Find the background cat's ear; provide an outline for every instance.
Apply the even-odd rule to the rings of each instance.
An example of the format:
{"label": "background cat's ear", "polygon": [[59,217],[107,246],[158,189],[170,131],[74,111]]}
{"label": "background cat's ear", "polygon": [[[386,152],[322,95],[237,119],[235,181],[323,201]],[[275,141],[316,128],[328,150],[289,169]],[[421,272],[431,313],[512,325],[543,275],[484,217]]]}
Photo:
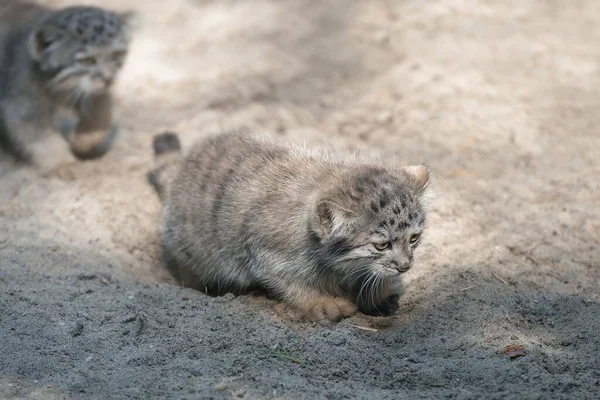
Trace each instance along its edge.
{"label": "background cat's ear", "polygon": [[117,16],[120,23],[123,28],[123,31],[128,41],[131,39],[132,33],[138,29],[140,24],[140,15],[135,11],[126,11],[118,13]]}
{"label": "background cat's ear", "polygon": [[318,199],[315,205],[312,218],[313,228],[321,238],[329,237],[333,234],[344,232],[350,224],[353,218],[354,213],[335,202],[328,199]]}
{"label": "background cat's ear", "polygon": [[431,188],[433,180],[433,172],[427,165],[416,165],[414,166],[408,166],[403,168],[404,172],[407,174],[410,187],[413,192],[423,200],[428,201],[433,195]]}
{"label": "background cat's ear", "polygon": [[31,56],[34,60],[39,61],[42,59],[44,52],[54,45],[68,37],[69,33],[66,31],[51,25],[45,24],[35,29],[30,36],[28,42],[28,49]]}

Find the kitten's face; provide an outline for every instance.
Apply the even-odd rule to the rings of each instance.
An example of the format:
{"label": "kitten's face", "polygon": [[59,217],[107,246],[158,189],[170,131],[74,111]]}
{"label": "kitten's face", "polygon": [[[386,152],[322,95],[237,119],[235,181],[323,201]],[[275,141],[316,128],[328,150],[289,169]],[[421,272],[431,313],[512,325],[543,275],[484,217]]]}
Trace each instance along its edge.
{"label": "kitten's face", "polygon": [[116,76],[123,64],[126,54],[126,49],[113,46],[101,47],[89,47],[81,47],[73,56],[71,64],[67,66],[58,74],[58,78],[61,82],[60,86],[62,90],[72,90],[81,92],[87,94],[93,94],[100,93],[108,89],[112,84]]}
{"label": "kitten's face", "polygon": [[30,52],[33,59],[37,61],[41,71],[49,77],[48,85],[54,92],[61,92],[72,96],[74,100],[103,92],[109,88],[123,65],[127,52],[129,39],[127,25],[130,14],[120,15],[97,8],[89,7],[71,7],[54,13],[38,28],[33,32],[30,41]]}
{"label": "kitten's face", "polygon": [[424,197],[429,181],[429,175],[425,166],[405,168],[403,175],[394,176],[382,169],[371,169],[358,176],[317,209],[323,242],[328,247],[328,253],[335,256],[331,264],[339,274],[359,280],[363,277],[373,276],[377,279],[391,278],[407,271],[412,267],[414,251],[419,245],[425,225]]}
{"label": "kitten's face", "polygon": [[367,268],[373,273],[382,277],[392,277],[408,271],[412,267],[414,251],[419,245],[425,225],[425,212],[417,197],[406,190],[401,196],[394,197],[384,195],[373,200],[369,206],[370,210],[363,210],[366,214],[350,233],[352,248],[344,258],[352,259],[349,268]]}

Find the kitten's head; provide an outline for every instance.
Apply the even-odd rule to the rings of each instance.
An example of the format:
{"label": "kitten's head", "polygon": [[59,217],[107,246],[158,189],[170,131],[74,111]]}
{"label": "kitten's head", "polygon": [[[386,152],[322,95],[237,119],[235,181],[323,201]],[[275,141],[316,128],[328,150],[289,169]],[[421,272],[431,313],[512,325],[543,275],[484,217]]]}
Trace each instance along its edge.
{"label": "kitten's head", "polygon": [[431,178],[431,174],[428,168],[422,165],[406,167],[398,171],[390,171],[381,168],[367,167],[352,173],[337,187],[321,195],[316,201],[312,215],[312,228],[319,238],[322,245],[326,250],[329,265],[339,274],[361,280],[360,276],[368,277],[373,275],[379,278],[393,277],[409,270],[412,265],[414,252],[420,242],[425,225],[426,208]]}
{"label": "kitten's head", "polygon": [[34,29],[29,38],[29,53],[44,75],[49,78],[48,86],[54,91],[71,95],[77,98],[101,93],[109,88],[121,68],[127,53],[130,36],[130,22],[133,14],[128,12],[120,14],[93,7],[70,7],[55,12]]}

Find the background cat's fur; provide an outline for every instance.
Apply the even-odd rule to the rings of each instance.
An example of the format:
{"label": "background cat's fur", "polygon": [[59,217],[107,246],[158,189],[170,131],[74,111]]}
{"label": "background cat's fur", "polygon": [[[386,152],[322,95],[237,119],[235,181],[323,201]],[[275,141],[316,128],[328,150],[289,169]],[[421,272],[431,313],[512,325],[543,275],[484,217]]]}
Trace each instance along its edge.
{"label": "background cat's fur", "polygon": [[270,143],[236,134],[224,134],[199,142],[179,164],[174,161],[180,150],[176,135],[169,133],[155,137],[156,166],[149,176],[164,201],[164,212],[161,229],[161,240],[166,263],[185,285],[217,294],[246,292],[253,289],[262,289],[294,305],[312,319],[335,319],[353,314],[356,304],[361,311],[372,313],[387,313],[394,306],[392,284],[413,264],[413,254],[425,225],[425,206],[430,177],[428,169],[422,165],[393,170],[374,164],[365,164],[349,158]]}
{"label": "background cat's fur", "polygon": [[9,0],[0,4],[0,147],[11,154],[19,161],[30,161],[34,158],[30,144],[52,131],[59,131],[68,142],[72,153],[79,159],[99,158],[109,150],[118,130],[112,119],[112,100],[109,90],[125,59],[130,38],[128,25],[129,13],[119,14],[92,7],[72,7],[59,10],[52,10],[33,3]]}

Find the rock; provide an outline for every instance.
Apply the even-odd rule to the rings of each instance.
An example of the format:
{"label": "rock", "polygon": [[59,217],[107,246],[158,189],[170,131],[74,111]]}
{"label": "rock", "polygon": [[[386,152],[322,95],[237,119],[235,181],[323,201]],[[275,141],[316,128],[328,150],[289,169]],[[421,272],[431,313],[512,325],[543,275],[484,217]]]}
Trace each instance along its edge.
{"label": "rock", "polygon": [[81,322],[77,322],[75,326],[71,331],[71,335],[74,337],[80,336],[82,334],[84,327],[84,326]]}

